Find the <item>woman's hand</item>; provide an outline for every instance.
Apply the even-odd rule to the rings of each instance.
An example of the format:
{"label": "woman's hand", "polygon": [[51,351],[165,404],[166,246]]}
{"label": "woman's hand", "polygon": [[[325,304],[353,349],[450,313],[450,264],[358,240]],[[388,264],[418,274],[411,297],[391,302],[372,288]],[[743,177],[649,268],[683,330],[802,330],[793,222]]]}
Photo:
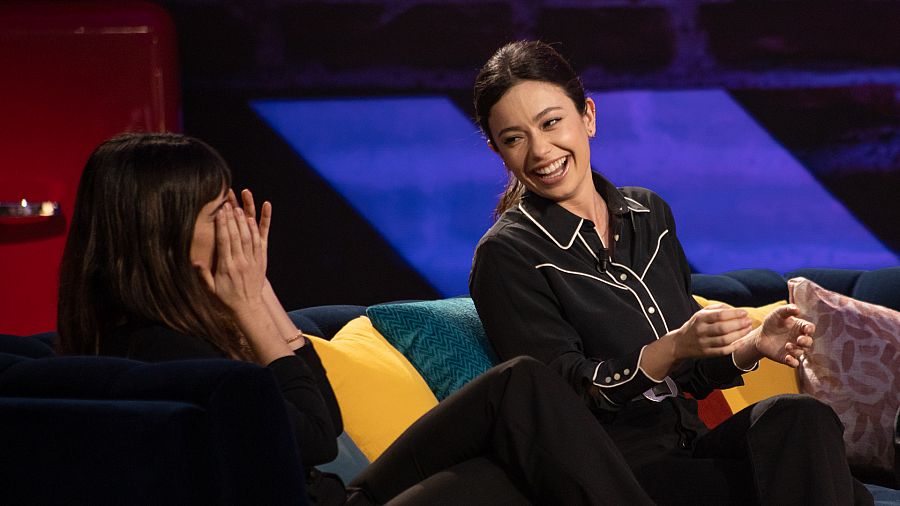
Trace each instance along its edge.
{"label": "woman's hand", "polygon": [[263,240],[255,220],[248,220],[243,209],[234,207],[230,202],[226,202],[216,215],[216,264],[214,273],[207,269],[201,268],[200,274],[214,293],[230,308],[234,311],[239,319],[242,313],[254,311],[262,307],[262,294],[265,281],[267,246]]}
{"label": "woman's hand", "polygon": [[[242,205],[239,205],[235,194],[233,190],[229,189],[227,200],[235,208],[242,208],[250,226],[251,221],[255,223],[256,219],[256,208],[252,192],[248,189],[241,190],[241,195]],[[262,206],[258,226],[260,238],[265,248],[267,249],[269,232],[271,225],[272,207],[270,202],[265,201]]]}
{"label": "woman's hand", "polygon": [[740,346],[739,340],[751,330],[751,321],[747,314],[744,310],[729,307],[723,304],[713,304],[693,314],[689,320],[673,333],[673,355],[676,361],[687,359],[728,355]]}
{"label": "woman's hand", "polygon": [[[275,293],[270,281],[266,278],[264,282],[263,293],[263,299],[266,309],[278,328],[278,332],[287,339],[297,335],[299,331],[282,306]],[[268,235],[271,225],[272,205],[267,201],[262,204],[259,222],[260,237],[264,247],[268,247]],[[256,207],[252,193],[248,188],[241,191],[242,208],[250,226],[256,221]],[[295,350],[305,345],[306,339],[291,340],[289,346]],[[238,207],[237,197],[233,191],[229,189],[228,200],[233,206]]]}
{"label": "woman's hand", "polygon": [[777,308],[768,315],[761,326],[758,333],[752,341],[757,352],[762,356],[794,368],[799,367],[803,354],[810,350],[813,344],[814,324],[798,317],[800,313],[799,309],[796,305],[790,304]]}
{"label": "woman's hand", "polygon": [[640,366],[650,377],[660,381],[680,362],[686,359],[728,355],[742,346],[743,338],[751,329],[751,321],[745,310],[732,308],[723,304],[713,304],[695,313],[681,327],[666,334],[656,341],[645,347],[641,357]]}

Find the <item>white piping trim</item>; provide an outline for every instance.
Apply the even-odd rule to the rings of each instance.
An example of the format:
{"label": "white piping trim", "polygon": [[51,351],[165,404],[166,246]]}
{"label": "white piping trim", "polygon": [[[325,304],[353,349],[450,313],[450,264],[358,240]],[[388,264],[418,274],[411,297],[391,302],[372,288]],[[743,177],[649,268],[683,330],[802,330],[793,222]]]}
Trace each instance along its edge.
{"label": "white piping trim", "polygon": [[632,211],[637,212],[650,212],[650,210],[644,206],[644,205],[637,201],[628,197],[623,196],[626,200],[630,201],[639,206],[641,208],[635,208],[630,205],[626,206]]}
{"label": "white piping trim", "polygon": [[610,283],[596,276],[591,275],[586,273],[574,271],[570,271],[559,267],[554,264],[547,263],[543,264],[535,265],[535,269],[538,269],[546,267],[551,267],[559,271],[564,273],[586,277],[590,278],[620,289],[625,290],[629,288],[627,286],[623,287],[613,283]]}
{"label": "white piping trim", "polygon": [[600,363],[595,369],[595,372],[592,381],[594,385],[600,388],[612,388],[624,385],[632,380],[637,376],[637,372],[640,371],[646,377],[657,384],[662,383],[664,381],[658,381],[646,373],[640,365],[641,360],[644,350],[647,345],[644,345],[641,349],[639,356],[635,365],[635,371],[627,380],[614,384],[605,385],[597,382],[597,375],[600,367],[605,361]]}
{"label": "white piping trim", "polygon": [[[599,257],[593,252],[588,244],[581,234],[579,230],[576,234],[592,257],[599,262]],[[601,240],[601,245],[602,243],[602,238]]]}
{"label": "white piping trim", "polygon": [[[612,274],[608,271],[605,273],[615,282],[617,286],[619,285],[623,287],[629,291],[634,295],[643,314],[647,320],[651,327],[657,340],[659,339],[659,333],[655,327],[652,321],[647,314],[646,310],[642,301],[639,295],[632,289],[627,285],[619,283]],[[619,264],[612,264],[615,265],[621,265]],[[652,295],[651,298],[652,301]]]}
{"label": "white piping trim", "polygon": [[646,346],[642,347],[641,352],[639,356],[637,367],[646,377],[657,384],[664,383],[665,379],[661,380],[657,380],[646,372],[641,366],[640,363],[640,359],[642,356],[645,347],[649,345],[644,345]]}
{"label": "white piping trim", "polygon": [[640,278],[641,280],[645,277],[648,270],[650,266],[655,259],[657,255],[660,248],[662,238],[668,233],[668,229],[667,229],[661,233],[658,238],[656,249],[651,257]]}
{"label": "white piping trim", "polygon": [[[662,311],[649,288],[637,274],[625,265],[612,262],[609,262],[613,265],[618,266],[626,270],[632,274],[639,282],[645,289],[649,296],[664,325],[666,332],[669,332],[669,329],[666,320]],[[642,305],[641,309],[646,313],[646,309]]]}
{"label": "white piping trim", "polygon": [[578,226],[576,228],[576,234],[573,234],[568,244],[569,245],[564,246],[551,234],[534,218],[525,210],[521,203],[518,206],[519,210],[528,218],[543,232],[560,248],[564,250],[568,250],[574,242],[578,229],[579,231],[584,220],[580,219]]}
{"label": "white piping trim", "polygon": [[739,370],[744,372],[745,373],[754,371],[758,368],[759,364],[759,361],[755,362],[751,367],[750,369],[745,369],[737,365],[734,355],[734,352],[732,352],[731,357],[732,362],[735,367]]}

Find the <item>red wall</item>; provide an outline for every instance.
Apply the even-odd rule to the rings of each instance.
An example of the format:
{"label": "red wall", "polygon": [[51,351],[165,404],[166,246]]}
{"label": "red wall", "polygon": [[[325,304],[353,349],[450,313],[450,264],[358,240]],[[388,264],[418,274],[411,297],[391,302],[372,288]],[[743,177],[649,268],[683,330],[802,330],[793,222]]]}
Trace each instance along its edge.
{"label": "red wall", "polygon": [[174,28],[167,14],[157,6],[142,2],[92,2],[73,3],[17,2],[0,4],[0,100],[0,201],[59,201],[59,215],[47,218],[20,218],[0,217],[0,333],[26,334],[55,329],[58,268],[82,167],[96,144],[121,131],[178,131],[180,127],[180,103]]}

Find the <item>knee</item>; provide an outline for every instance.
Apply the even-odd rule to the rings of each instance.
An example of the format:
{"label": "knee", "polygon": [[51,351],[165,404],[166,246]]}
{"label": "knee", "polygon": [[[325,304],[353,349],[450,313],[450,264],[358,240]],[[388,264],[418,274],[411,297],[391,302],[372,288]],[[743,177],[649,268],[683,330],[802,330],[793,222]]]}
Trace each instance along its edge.
{"label": "knee", "polygon": [[503,370],[507,374],[513,376],[533,377],[543,374],[548,370],[546,366],[535,358],[528,356],[518,356],[500,364],[497,368]]}
{"label": "knee", "polygon": [[556,374],[538,360],[529,356],[518,356],[499,365],[497,368],[503,372],[503,376],[507,377],[511,381],[518,383],[527,383],[532,384],[547,381],[547,377]]}
{"label": "knee", "polygon": [[808,395],[802,394],[786,394],[773,397],[760,403],[761,411],[759,420],[777,419],[781,421],[789,420],[801,422],[805,425],[832,425],[843,430],[843,426],[834,410],[826,404]]}

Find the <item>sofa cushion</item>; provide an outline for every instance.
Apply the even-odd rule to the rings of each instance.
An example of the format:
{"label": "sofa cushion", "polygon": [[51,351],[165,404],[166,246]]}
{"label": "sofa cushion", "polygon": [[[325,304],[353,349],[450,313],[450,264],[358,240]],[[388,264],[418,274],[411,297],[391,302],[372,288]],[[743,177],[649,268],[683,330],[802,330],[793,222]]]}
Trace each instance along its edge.
{"label": "sofa cushion", "polygon": [[496,362],[496,356],[488,340],[471,297],[461,297],[440,300],[378,305],[369,307],[367,313],[375,328],[414,365],[439,400],[444,399],[469,381],[491,368]]}
{"label": "sofa cushion", "polygon": [[748,289],[751,295],[749,300],[741,302],[740,306],[746,306],[753,307],[762,306],[777,301],[783,301],[787,299],[788,295],[786,282],[784,277],[774,271],[766,269],[745,269],[726,272],[721,275],[737,280]]}
{"label": "sofa cushion", "polygon": [[883,474],[892,478],[895,461],[893,438],[893,427],[900,402],[900,313],[885,307],[867,303],[827,290],[807,279],[796,278],[789,281],[792,300],[801,310],[802,316],[816,324],[815,343],[812,350],[807,353],[800,370],[800,390],[828,403],[836,412],[845,426],[844,436],[849,461],[856,471],[864,475]]}
{"label": "sofa cushion", "polygon": [[846,295],[853,296],[853,291],[859,278],[865,272],[861,270],[849,269],[821,268],[802,268],[785,273],[784,278],[789,279],[800,277],[806,278],[831,291]]}
{"label": "sofa cushion", "polygon": [[746,286],[736,279],[722,275],[700,274],[692,274],[692,293],[711,300],[722,301],[727,301],[729,304],[737,306],[748,306],[754,297]]}
{"label": "sofa cushion", "polygon": [[329,340],[350,321],[357,317],[365,315],[366,307],[355,305],[326,305],[322,306],[316,306],[295,310],[288,313],[294,323],[305,333]]}
{"label": "sofa cushion", "polygon": [[346,324],[330,341],[313,336],[308,336],[322,362],[339,404],[346,432],[370,461],[378,457],[403,431],[423,414],[437,404],[437,400],[414,367],[378,333],[367,317],[359,317]]}
{"label": "sofa cushion", "polygon": [[893,267],[864,272],[860,276],[850,295],[855,299],[887,307],[896,311],[900,311],[900,267]]}
{"label": "sofa cushion", "polygon": [[785,280],[779,273],[766,269],[745,269],[732,271],[716,275],[704,274],[692,274],[692,293],[699,295],[708,299],[723,301],[735,306],[748,307],[760,306],[787,298],[787,289]]}

